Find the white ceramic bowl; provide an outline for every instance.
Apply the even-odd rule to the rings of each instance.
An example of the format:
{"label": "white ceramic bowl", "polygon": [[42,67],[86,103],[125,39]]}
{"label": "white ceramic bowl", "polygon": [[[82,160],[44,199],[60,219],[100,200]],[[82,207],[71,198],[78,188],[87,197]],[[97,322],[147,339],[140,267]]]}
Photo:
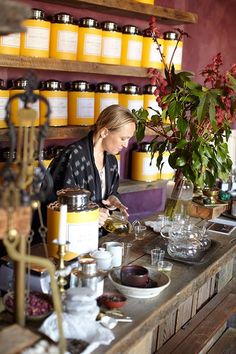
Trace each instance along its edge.
{"label": "white ceramic bowl", "polygon": [[151,268],[147,268],[149,271],[149,276],[152,280],[157,282],[157,286],[152,288],[141,288],[126,286],[121,284],[120,272],[121,268],[114,268],[116,269],[112,269],[109,273],[108,276],[114,287],[126,296],[136,298],[151,298],[156,296],[160,294],[170,283],[170,278],[165,274],[161,272]]}

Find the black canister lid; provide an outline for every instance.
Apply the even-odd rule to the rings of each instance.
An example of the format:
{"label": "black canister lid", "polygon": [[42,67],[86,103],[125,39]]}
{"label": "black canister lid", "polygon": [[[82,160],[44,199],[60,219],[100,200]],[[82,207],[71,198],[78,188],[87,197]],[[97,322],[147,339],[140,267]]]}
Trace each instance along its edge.
{"label": "black canister lid", "polygon": [[137,27],[133,25],[124,25],[122,28],[122,33],[126,34],[141,35],[141,33],[138,27]]}
{"label": "black canister lid", "polygon": [[74,22],[73,16],[67,13],[56,13],[58,14],[54,14],[52,18],[52,22],[55,23],[69,24],[73,24]]}
{"label": "black canister lid", "polygon": [[151,152],[151,143],[147,142],[141,142],[143,143],[139,143],[138,146],[138,151],[141,152]]}
{"label": "black canister lid", "polygon": [[109,21],[105,21],[101,23],[101,26],[102,30],[107,31],[120,31],[118,24],[114,22]]}
{"label": "black canister lid", "polygon": [[40,20],[45,20],[45,11],[41,10],[42,9],[32,8],[32,14],[31,19]]}
{"label": "black canister lid", "polygon": [[144,37],[152,37],[152,32],[150,28],[146,28],[148,29],[144,29],[142,33]]}
{"label": "black canister lid", "polygon": [[43,81],[43,86],[41,82],[41,90],[56,91],[62,91],[63,89],[63,83],[61,81],[55,80],[52,79],[52,80]]}
{"label": "black canister lid", "polygon": [[98,21],[96,19],[87,17],[85,17],[78,20],[80,21],[78,23],[80,27],[97,28],[99,28],[100,27]]}
{"label": "black canister lid", "polygon": [[154,93],[157,88],[157,86],[155,85],[147,84],[149,85],[145,85],[143,88],[143,93],[146,94],[154,94]]}
{"label": "black canister lid", "polygon": [[72,91],[85,92],[92,91],[91,85],[86,81],[81,80],[77,80],[77,81],[70,82],[69,85],[69,90]]}
{"label": "black canister lid", "polygon": [[141,88],[139,86],[132,83],[128,83],[123,85],[122,84],[122,89],[121,93],[128,94],[141,94]]}
{"label": "black canister lid", "polygon": [[62,204],[67,204],[69,209],[74,209],[79,210],[83,209],[88,205],[90,196],[91,195],[90,191],[80,188],[65,188],[67,189],[62,189],[58,191],[57,190],[58,201]]}
{"label": "black canister lid", "polygon": [[173,31],[167,31],[162,35],[164,35],[164,39],[167,40],[177,40],[178,38],[178,33]]}
{"label": "black canister lid", "polygon": [[2,90],[6,89],[5,82],[3,79],[0,79],[0,89]]}
{"label": "black canister lid", "polygon": [[98,83],[96,87],[96,92],[102,92],[106,93],[117,92],[113,85],[111,83],[105,82],[100,82],[102,83]]}
{"label": "black canister lid", "polygon": [[21,89],[23,90],[27,88],[25,87],[27,87],[29,83],[28,79],[23,78],[19,78],[13,81],[13,85],[12,89]]}

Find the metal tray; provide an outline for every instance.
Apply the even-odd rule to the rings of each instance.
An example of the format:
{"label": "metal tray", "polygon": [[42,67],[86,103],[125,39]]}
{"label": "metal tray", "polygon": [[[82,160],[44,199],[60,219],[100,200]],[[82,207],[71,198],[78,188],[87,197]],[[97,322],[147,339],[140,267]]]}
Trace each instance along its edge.
{"label": "metal tray", "polygon": [[171,256],[167,251],[167,244],[164,239],[160,238],[156,238],[158,239],[151,241],[145,245],[144,250],[147,254],[150,254],[151,249],[158,247],[159,247],[164,250],[165,250],[165,258],[171,260],[177,261],[183,263],[193,265],[200,265],[206,263],[208,260],[217,249],[220,245],[220,242],[213,240],[211,240],[211,245],[208,250],[204,251],[202,251],[193,259],[194,258],[189,259]]}

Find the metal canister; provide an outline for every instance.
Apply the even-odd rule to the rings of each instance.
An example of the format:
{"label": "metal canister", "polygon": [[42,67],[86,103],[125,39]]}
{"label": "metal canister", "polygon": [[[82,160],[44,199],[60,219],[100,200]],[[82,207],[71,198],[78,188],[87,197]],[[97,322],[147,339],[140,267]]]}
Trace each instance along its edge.
{"label": "metal canister", "polygon": [[[10,108],[10,112],[12,121],[15,125],[16,126],[24,125],[24,122],[20,121],[19,114],[19,110],[23,108],[24,107],[24,103],[21,99],[17,98],[11,102]],[[17,94],[24,93],[29,83],[28,79],[23,78],[19,78],[13,81],[13,86],[9,91],[9,96],[11,97]],[[34,127],[39,125],[39,100],[32,104],[31,103],[27,106],[33,109],[37,112],[36,118],[33,123]],[[35,95],[36,94],[40,94],[38,90],[34,90]]]}
{"label": "metal canister", "polygon": [[138,27],[137,27],[133,25],[126,25],[122,27],[122,42],[121,63],[123,65],[134,66],[136,66],[141,67],[142,53],[143,41],[143,37]]}
{"label": "metal canister", "polygon": [[22,32],[21,34],[20,55],[24,56],[41,57],[45,58],[49,57],[49,53],[50,33],[51,25],[50,21],[46,20],[46,16],[44,11],[40,9],[32,8],[32,15],[31,19],[24,20],[22,25],[26,28],[26,32]]}
{"label": "metal canister", "polygon": [[[68,121],[68,96],[67,91],[64,90],[64,86],[62,82],[57,80],[51,79],[53,80],[48,80],[43,82],[42,88],[39,93],[46,98],[49,102],[51,110],[50,123],[51,126],[63,126],[67,125]],[[43,101],[40,101],[40,124],[44,124],[45,120],[45,116],[47,111],[47,107]]]}
{"label": "metal canister", "polygon": [[95,98],[94,87],[86,81],[79,80],[77,81],[70,82],[68,94],[68,125],[83,125],[87,126],[95,124],[94,123]]}
{"label": "metal canister", "polygon": [[133,108],[134,109],[137,110],[143,107],[144,102],[144,98],[140,88],[139,86],[132,83],[129,83],[122,85],[122,89],[120,94],[119,95],[119,103],[130,110],[131,112]]}
{"label": "metal canister", "polygon": [[59,230],[60,207],[62,204],[66,204],[68,209],[67,216],[67,240],[69,243],[66,258],[67,260],[72,259],[79,255],[87,253],[96,250],[98,247],[98,241],[99,237],[98,232],[99,228],[98,224],[99,216],[99,206],[89,200],[90,192],[84,189],[78,188],[68,188],[57,191],[58,200],[48,205],[47,210],[47,229],[48,227],[47,241],[49,245],[49,253],[55,256],[58,247],[53,245],[53,240],[57,239]]}
{"label": "metal canister", "polygon": [[100,113],[107,107],[114,104],[118,104],[119,102],[119,95],[113,84],[106,82],[102,82],[97,84],[95,94],[95,121],[96,121]]}
{"label": "metal canister", "polygon": [[138,145],[138,149],[133,151],[132,152],[132,158],[131,175],[131,179],[140,181],[144,181],[149,182],[157,180],[159,172],[157,167],[156,164],[156,160],[158,156],[158,152],[155,152],[152,161],[151,159],[152,155],[151,148],[151,144],[147,142],[143,142]]}
{"label": "metal canister", "polygon": [[93,62],[100,62],[101,58],[102,31],[100,25],[96,19],[86,17],[79,20],[79,27],[78,54],[77,59],[82,61]]}
{"label": "metal canister", "polygon": [[9,90],[6,89],[4,82],[4,80],[0,79],[0,128],[6,128],[7,126],[7,125],[5,121],[6,112],[5,108],[9,98]]}
{"label": "metal canister", "polygon": [[148,111],[150,117],[155,114],[156,114],[155,110],[160,112],[161,115],[162,110],[160,106],[158,104],[156,100],[156,95],[155,97],[154,93],[158,86],[149,84],[143,87],[144,103],[143,107]]}
{"label": "metal canister", "polygon": [[0,36],[0,54],[4,54],[15,55],[19,56],[20,54],[20,33],[10,33],[12,34]]}
{"label": "metal canister", "polygon": [[143,40],[142,61],[142,67],[150,68],[150,67],[163,70],[163,64],[161,54],[164,50],[164,39],[158,38],[158,42],[160,50],[161,51],[158,50],[157,45],[153,40],[152,35],[150,29],[145,29],[143,32]]}
{"label": "metal canister", "polygon": [[105,21],[101,23],[102,31],[102,42],[101,57],[101,61],[102,63],[119,65],[121,60],[121,53],[122,35],[121,31],[118,26],[117,23],[109,21]]}
{"label": "metal canister", "polygon": [[73,60],[77,60],[78,40],[78,25],[75,25],[73,17],[69,14],[65,13],[58,13],[53,16],[52,21],[51,27],[50,46],[50,57],[60,59]]}
{"label": "metal canister", "polygon": [[[175,48],[178,40],[178,33],[174,31],[168,31],[164,32],[164,55],[167,66],[168,66],[170,62]],[[174,55],[172,63],[174,66],[176,70],[181,70],[182,64],[183,43],[183,41],[179,41],[177,48]]]}

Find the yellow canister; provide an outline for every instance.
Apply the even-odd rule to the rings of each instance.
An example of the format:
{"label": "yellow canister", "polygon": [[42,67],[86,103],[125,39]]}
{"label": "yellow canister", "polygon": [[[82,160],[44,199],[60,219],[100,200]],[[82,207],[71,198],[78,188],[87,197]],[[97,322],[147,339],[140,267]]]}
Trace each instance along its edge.
{"label": "yellow canister", "polygon": [[153,42],[152,35],[150,29],[147,29],[143,31],[143,40],[142,61],[142,67],[150,68],[163,69],[163,64],[161,54],[164,50],[164,39],[158,38],[158,42],[160,50],[160,52],[157,45],[154,41]]}
{"label": "yellow canister", "polygon": [[5,121],[6,112],[5,108],[9,98],[9,90],[7,90],[4,84],[4,80],[0,79],[0,128],[6,128],[7,126],[6,122]]}
{"label": "yellow canister", "polygon": [[101,57],[101,61],[102,63],[119,65],[121,60],[121,50],[122,38],[122,34],[118,26],[115,22],[105,21],[101,23],[102,31],[102,42]]}
{"label": "yellow canister", "polygon": [[0,37],[0,54],[18,55],[19,57],[20,53],[20,33],[12,33],[12,34],[1,36]]}
{"label": "yellow canister", "polygon": [[149,117],[156,114],[155,110],[156,112],[157,110],[160,114],[162,113],[162,109],[161,108],[158,104],[156,100],[156,95],[155,97],[154,93],[158,86],[149,84],[143,87],[144,103],[143,107],[148,111],[149,115]]}
{"label": "yellow canister", "polygon": [[122,84],[122,89],[120,94],[119,95],[119,104],[127,108],[131,111],[133,109],[137,110],[143,107],[144,102],[144,98],[141,92],[141,88],[138,86],[132,83],[128,83],[123,85]]}
{"label": "yellow canister", "polygon": [[156,160],[158,156],[158,153],[154,153],[153,159],[151,160],[152,153],[149,150],[150,144],[148,143],[141,143],[139,148],[138,151],[132,151],[132,156],[131,175],[131,179],[140,181],[144,181],[148,182],[155,181],[157,180],[159,175],[159,171],[156,165]]}
{"label": "yellow canister", "polygon": [[[17,99],[13,99],[10,105],[10,112],[12,121],[15,125],[16,126],[20,126],[22,123],[18,115],[19,110],[23,108],[24,107],[24,103],[23,102],[20,98],[15,98]],[[29,84],[28,79],[22,78],[20,78],[13,81],[13,87],[8,91],[10,92],[9,96],[11,97],[17,94],[25,93],[24,92]],[[39,100],[36,101],[36,102],[32,104],[28,104],[28,107],[31,108],[37,112],[37,115],[33,125],[38,127],[39,123]],[[38,95],[39,91],[34,89],[34,93]]]}
{"label": "yellow canister", "polygon": [[[57,80],[48,80],[43,82],[43,87],[41,83],[41,87],[40,94],[45,97],[48,101],[50,105],[51,110],[50,121],[50,126],[64,126],[68,124],[68,96],[67,91],[64,90],[62,82]],[[47,107],[44,102],[40,101],[40,124],[45,124],[45,116],[47,112]]]}
{"label": "yellow canister", "polygon": [[94,124],[94,115],[95,99],[95,95],[93,85],[91,85],[86,81],[74,81],[70,83],[70,88],[68,94],[68,124],[71,125],[86,125],[86,126]]}
{"label": "yellow canister", "polygon": [[[178,38],[178,34],[176,32],[172,31],[166,31],[168,32],[164,32],[164,55],[167,66],[170,62],[175,48],[177,43]],[[177,70],[181,70],[182,64],[183,43],[184,42],[180,41],[179,40],[178,46],[175,52],[172,63],[174,66],[176,71]]]}
{"label": "yellow canister", "polygon": [[142,57],[143,37],[138,27],[131,25],[126,25],[122,27],[122,42],[121,61],[121,65],[136,66],[141,66]]}
{"label": "yellow canister", "polygon": [[78,49],[78,54],[77,59],[81,61],[94,62],[101,62],[101,51],[102,35],[102,31],[98,22],[98,21],[92,18],[81,18],[79,21],[79,27],[78,34],[79,32]]}
{"label": "yellow canister", "polygon": [[107,107],[114,104],[118,104],[119,102],[119,96],[117,91],[111,83],[106,82],[102,82],[97,84],[95,95],[95,121],[96,121],[100,113]]}
{"label": "yellow canister", "polygon": [[158,178],[165,180],[169,180],[173,178],[175,173],[174,169],[170,166],[168,161],[170,153],[167,151],[166,150],[163,154],[163,158],[162,162],[163,164],[162,169],[163,170],[159,171]]}
{"label": "yellow canister", "polygon": [[66,188],[57,192],[58,197],[58,201],[55,202],[48,205],[47,210],[47,226],[48,230],[47,237],[47,242],[49,245],[49,255],[54,257],[57,251],[57,246],[53,244],[53,240],[58,238],[59,234],[60,206],[66,204],[67,206],[67,241],[69,242],[68,247],[69,252],[66,255],[66,260],[69,260],[79,255],[87,253],[96,250],[98,247],[98,242],[99,236],[98,232],[99,228],[98,224],[99,216],[99,208],[96,204],[89,201],[90,192],[84,189],[76,188]]}
{"label": "yellow canister", "polygon": [[135,0],[138,2],[147,4],[154,5],[154,0]]}
{"label": "yellow canister", "polygon": [[49,56],[53,58],[69,60],[77,60],[78,40],[78,25],[75,25],[73,17],[69,14],[65,13],[58,13],[53,16],[52,21],[51,27],[50,46],[50,52]]}
{"label": "yellow canister", "polygon": [[120,154],[117,154],[116,157],[118,165],[118,172],[120,176],[121,168],[120,164],[121,162],[121,158]]}
{"label": "yellow canister", "polygon": [[26,32],[21,34],[20,55],[25,56],[40,57],[49,58],[49,51],[50,33],[51,23],[45,19],[45,13],[43,10],[32,8],[32,18],[24,21],[22,25],[26,28]]}

